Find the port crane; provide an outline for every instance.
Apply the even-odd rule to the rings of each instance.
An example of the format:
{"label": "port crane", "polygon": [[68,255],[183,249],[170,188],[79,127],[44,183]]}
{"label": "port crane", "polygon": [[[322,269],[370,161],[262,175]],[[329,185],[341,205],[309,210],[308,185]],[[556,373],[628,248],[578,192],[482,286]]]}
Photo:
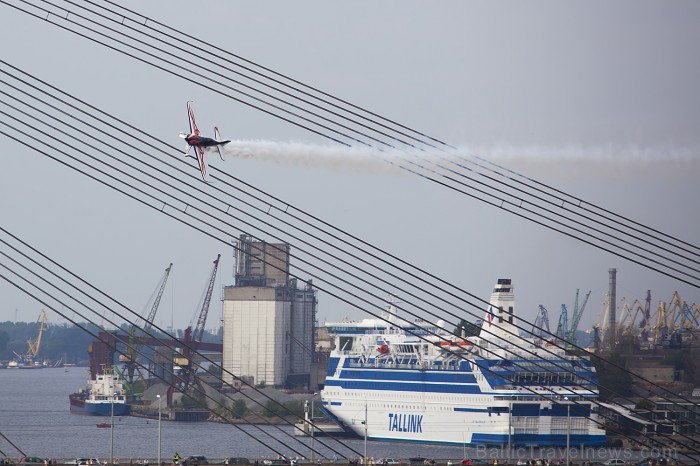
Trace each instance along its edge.
{"label": "port crane", "polygon": [[579,289],[577,289],[576,294],[573,313],[571,323],[568,330],[568,334],[566,339],[568,343],[566,347],[573,347],[576,343],[576,339],[575,334],[579,324],[580,320],[589,298],[591,291],[587,293],[580,308],[579,307]]}
{"label": "port crane", "polygon": [[548,311],[544,306],[540,304],[538,313],[534,322],[533,327],[531,333],[534,336],[544,339],[549,339],[550,329]]}
{"label": "port crane", "polygon": [[579,324],[582,315],[589,298],[591,291],[588,292],[585,297],[581,306],[579,307],[579,290],[577,288],[573,310],[571,317],[571,322],[569,322],[568,315],[568,310],[565,304],[561,304],[561,313],[556,332],[556,336],[565,344],[567,349],[571,349],[576,343],[576,339],[575,334]]}
{"label": "port crane", "polygon": [[[154,293],[149,300],[152,304],[150,311],[145,319],[139,317],[135,323],[129,330],[129,337],[125,354],[120,355],[119,359],[124,363],[123,370],[116,370],[124,379],[127,396],[131,399],[136,398],[142,395],[138,390],[146,388],[147,383],[137,363],[137,357],[141,352],[143,345],[141,341],[142,337],[148,337],[150,333],[164,290],[172,268],[172,262],[166,269]],[[138,328],[143,328],[137,336]],[[139,382],[140,388],[135,386]]]}
{"label": "port crane", "polygon": [[29,339],[27,340],[28,350],[25,355],[20,355],[15,352],[15,354],[18,358],[26,363],[30,364],[34,364],[34,361],[38,355],[40,348],[42,337],[43,332],[48,328],[48,319],[45,310],[42,310],[37,322],[38,323],[40,322],[37,338],[35,340]]}
{"label": "port crane", "polygon": [[626,298],[623,299],[620,305],[621,312],[620,313],[621,317],[618,322],[619,327],[623,335],[639,338],[640,347],[648,347],[651,342],[649,329],[651,300],[651,291],[647,290],[646,301],[644,305],[637,299],[630,305]]}
{"label": "port crane", "polygon": [[565,304],[561,304],[561,311],[560,316],[557,327],[556,334],[557,338],[563,342],[568,335],[568,310]]}
{"label": "port crane", "polygon": [[180,355],[175,357],[173,362],[181,368],[179,374],[173,377],[167,392],[167,405],[172,406],[172,398],[175,391],[182,393],[187,393],[190,388],[195,384],[199,389],[199,393],[203,393],[203,388],[199,380],[196,375],[197,365],[193,360],[194,355],[202,341],[207,317],[219,264],[220,256],[219,254],[213,264],[213,268],[208,281],[195,327],[190,324],[185,331],[183,345]]}

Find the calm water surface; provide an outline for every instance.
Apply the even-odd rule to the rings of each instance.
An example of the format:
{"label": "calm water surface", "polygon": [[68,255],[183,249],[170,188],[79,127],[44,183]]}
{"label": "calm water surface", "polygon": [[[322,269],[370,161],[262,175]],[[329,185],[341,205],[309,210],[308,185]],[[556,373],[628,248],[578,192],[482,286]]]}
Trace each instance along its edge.
{"label": "calm water surface", "polygon": [[[85,386],[87,375],[87,368],[72,367],[34,370],[0,369],[0,432],[29,456],[61,458],[73,458],[81,456],[110,457],[110,429],[96,428],[98,422],[109,422],[109,418],[70,414],[68,395]],[[215,423],[188,423],[163,420],[161,424],[162,446],[162,458],[170,459],[176,451],[181,455],[200,454],[213,458],[222,458],[226,456],[240,456],[252,458],[276,455],[277,451],[293,456],[310,456],[310,438],[291,438],[272,426],[241,426],[249,435],[230,425]],[[158,421],[125,416],[115,418],[113,444],[114,456],[123,460],[157,457]],[[368,442],[368,456],[405,458],[413,456],[428,456],[438,458],[462,458],[462,447],[416,446],[402,443]],[[334,453],[331,449],[323,446],[321,441],[339,451],[341,456],[356,457],[357,453],[333,440],[315,438],[315,449],[330,458]],[[10,457],[21,456],[6,440],[0,437],[0,450]],[[343,443],[361,454],[364,449],[364,441],[343,439]],[[290,426],[279,426],[284,432],[291,434],[292,430]]]}
{"label": "calm water surface", "polygon": [[[109,421],[109,417],[99,417],[70,414],[68,395],[85,386],[87,375],[87,368],[72,367],[34,370],[0,369],[0,431],[8,440],[0,437],[0,451],[11,457],[22,456],[8,441],[12,442],[27,455],[63,459],[82,457],[95,457],[107,460],[110,456],[110,429],[97,428],[96,423]],[[182,456],[198,454],[217,459],[239,456],[251,458],[274,457],[278,451],[291,456],[310,457],[310,439],[290,437],[292,427],[280,426],[283,432],[272,426],[240,426],[245,431],[230,425],[209,422],[189,423],[163,420],[161,424],[162,434],[162,458],[169,461],[176,451]],[[114,458],[121,458],[123,464],[130,459],[157,458],[158,421],[126,416],[115,418],[113,437]],[[485,461],[495,455],[505,458],[506,452],[499,450],[369,441],[367,445],[367,456],[397,458],[423,457],[458,460],[465,456]],[[343,439],[342,443],[328,439],[315,438],[315,449],[327,458],[333,457],[333,447],[341,455],[349,458],[363,455],[364,441]],[[531,458],[544,457],[558,460],[564,452],[544,447],[541,451],[521,448],[514,452],[513,458]],[[611,457],[632,460],[640,457],[641,452],[596,449],[589,449],[595,456],[587,459],[603,460]]]}

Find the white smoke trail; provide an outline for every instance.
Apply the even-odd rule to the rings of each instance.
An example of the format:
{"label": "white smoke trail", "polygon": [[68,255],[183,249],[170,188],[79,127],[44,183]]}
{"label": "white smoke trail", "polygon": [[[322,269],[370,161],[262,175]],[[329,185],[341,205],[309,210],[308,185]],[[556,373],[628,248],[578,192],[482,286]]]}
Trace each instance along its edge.
{"label": "white smoke trail", "polygon": [[536,178],[543,177],[563,179],[644,179],[656,178],[671,179],[696,178],[700,173],[700,148],[680,148],[671,146],[643,147],[632,145],[583,146],[571,144],[560,146],[514,146],[503,144],[496,146],[488,146],[460,148],[456,154],[473,154],[517,172],[523,173]]}
{"label": "white smoke trail", "polygon": [[361,147],[349,147],[337,145],[320,145],[291,142],[277,142],[260,140],[254,141],[233,140],[224,147],[224,155],[228,157],[251,158],[262,161],[295,166],[304,166],[360,173],[375,173],[396,174],[404,172],[386,162],[397,155]]}
{"label": "white smoke trail", "polygon": [[337,145],[318,145],[293,142],[253,141],[234,140],[223,148],[226,157],[251,158],[262,161],[295,166],[304,166],[358,173],[405,174],[409,172],[396,167],[401,165],[412,170],[420,170],[413,163],[446,173],[444,169],[436,168],[434,163],[455,171],[460,170],[454,164],[475,168],[471,161],[492,168],[487,163],[474,159],[473,155],[520,173],[537,178],[586,179],[677,178],[697,177],[700,173],[700,149],[665,147],[641,147],[630,145],[583,146],[574,144],[559,146],[518,146],[503,144],[492,146],[463,146],[454,150],[413,152],[395,150],[381,151],[364,147],[348,147]]}

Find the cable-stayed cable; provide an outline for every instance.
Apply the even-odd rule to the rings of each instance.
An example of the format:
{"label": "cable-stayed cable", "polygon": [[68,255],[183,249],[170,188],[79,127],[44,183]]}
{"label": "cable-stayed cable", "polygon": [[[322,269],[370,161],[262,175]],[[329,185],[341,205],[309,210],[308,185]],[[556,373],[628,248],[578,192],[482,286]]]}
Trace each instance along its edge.
{"label": "cable-stayed cable", "polygon": [[[457,319],[460,319],[455,314],[451,313],[451,315]],[[473,303],[466,302],[469,304],[474,306],[478,308],[478,305],[474,305]],[[530,329],[520,328],[522,330],[526,332]],[[432,296],[435,298],[441,298],[433,294]],[[436,318],[440,318],[437,315],[433,314]],[[153,137],[149,135],[149,139],[153,139]],[[470,296],[475,297],[475,295],[471,294],[469,294]],[[230,205],[226,210],[228,211],[230,209]],[[550,335],[550,336],[555,337],[555,335],[551,334]],[[646,382],[650,382],[649,381],[642,379]],[[147,143],[147,140],[142,142]],[[489,303],[485,302],[483,303],[487,304]],[[285,211],[288,209],[284,209]],[[131,134],[131,132],[128,133]],[[619,368],[622,369],[624,368]]]}
{"label": "cable-stayed cable", "polygon": [[[84,2],[118,17],[112,18],[69,0],[63,0],[68,3],[115,22],[121,19],[121,25],[132,30],[137,31],[155,40],[154,36],[145,34],[141,29],[146,29],[163,34],[165,37],[190,48],[187,49],[160,39],[159,42],[165,43],[183,52],[193,50],[212,57],[207,63],[238,75],[247,77],[257,83],[279,91],[279,89],[259,81],[231,68],[221,66],[222,60],[230,64],[281,85],[310,98],[318,100],[324,104],[344,111],[354,116],[362,116],[321,97],[315,96],[300,88],[309,89],[322,96],[341,103],[347,107],[366,113],[371,117],[376,117],[379,121],[364,117],[369,123],[388,129],[392,129],[381,122],[385,122],[397,126],[416,136],[412,137],[408,134],[396,131],[400,135],[411,138],[416,142],[421,143],[430,148],[446,147],[452,149],[456,148],[434,138],[368,111],[336,97],[269,69],[177,30],[155,20],[147,17],[125,7],[108,1],[100,4],[88,0]],[[535,188],[538,192],[545,193],[543,187],[550,189],[557,200],[583,208],[584,201],[538,182],[506,169],[492,162],[488,163],[519,177],[539,185]],[[124,14],[106,7],[104,3],[108,3],[122,11],[138,17],[139,21],[133,19]],[[230,60],[227,56],[240,60],[253,67],[263,69],[265,73],[257,72],[252,68]],[[286,84],[279,80],[270,77],[270,74],[291,81],[293,85]],[[152,23],[160,26],[170,32],[165,33],[152,27]],[[647,225],[636,224],[644,229],[638,233],[643,233],[649,230]],[[175,35],[183,36],[191,42],[176,39]],[[470,154],[474,159],[487,162],[474,154]],[[589,204],[588,206],[597,208],[608,214],[613,213]],[[412,142],[401,141],[394,139],[409,146],[413,146]],[[478,162],[470,161],[472,163],[483,168],[485,167]],[[683,249],[684,252],[694,254],[689,249]],[[350,118],[344,117],[349,121],[360,124]],[[304,102],[309,103],[303,97],[298,99]],[[511,178],[501,173],[493,172],[505,177]],[[204,47],[197,46],[196,43],[204,44]],[[681,243],[687,246],[693,246],[688,243]],[[324,108],[321,104],[315,108]],[[221,53],[213,53],[212,49]],[[363,126],[371,130],[371,126]],[[570,197],[566,200],[561,196]],[[623,218],[626,222],[631,220]]]}
{"label": "cable-stayed cable", "polygon": [[[40,255],[40,260],[35,259],[7,240],[0,239],[0,243],[4,244],[16,254],[21,255],[22,259],[13,258],[5,252],[0,251],[0,255],[6,258],[0,261],[0,266],[35,287],[40,292],[57,300],[61,306],[59,311],[57,307],[38,299],[44,304],[103,343],[110,343],[88,329],[80,326],[73,318],[69,318],[64,309],[71,311],[97,327],[101,327],[95,319],[104,319],[115,328],[119,327],[118,323],[102,314],[76,296],[82,295],[93,301],[96,305],[104,308],[127,323],[142,330],[146,335],[159,341],[164,346],[168,345],[166,341],[161,339],[150,329],[137,325],[136,319],[142,317],[117,301],[109,295],[89,284],[27,244],[22,242],[4,229],[0,229],[5,235],[10,236],[10,241],[20,244],[22,248],[29,249],[29,254]],[[45,265],[38,261],[42,260],[49,261],[50,265],[57,266],[66,274],[78,279],[80,283],[86,285],[104,299],[123,309],[128,311],[136,317],[130,318],[107,305],[97,297],[70,282],[64,277],[52,271]],[[89,310],[96,316],[93,320],[82,313],[68,302],[60,300],[46,290],[51,288],[55,289],[84,308]],[[69,287],[70,291],[57,285],[25,264],[27,260],[34,266],[51,274]],[[275,428],[280,433],[299,443],[304,443],[299,439],[285,431],[281,431],[277,425],[272,424],[257,413],[252,413],[263,423]],[[286,410],[285,407],[253,386],[229,373],[250,389],[259,393],[266,399],[275,403]],[[125,348],[129,345],[129,334],[115,335],[118,342]],[[171,341],[175,341],[175,336],[149,322],[146,322],[168,337]],[[207,362],[214,363],[209,357],[193,348],[189,347],[193,352]],[[142,351],[137,349],[139,355],[155,365],[156,361]],[[265,408],[258,400],[242,392],[243,396],[260,407]],[[262,434],[271,435],[260,429],[258,425],[243,418],[244,422],[254,427]],[[220,407],[220,400],[215,399],[203,392],[197,391]],[[349,449],[353,453],[358,453],[338,439],[333,439],[342,446]],[[150,373],[165,383],[169,383],[161,374]],[[295,453],[302,454],[277,438],[273,437],[287,448],[292,448]],[[339,452],[321,440],[320,444],[337,453]],[[20,273],[21,269],[35,278],[29,279]],[[269,446],[247,432],[243,432],[255,439],[264,446]],[[36,299],[36,294],[29,292],[24,288],[20,289]],[[214,409],[206,408],[213,414],[222,418]],[[4,277],[8,282],[17,287],[17,283]],[[281,417],[283,422],[294,427],[292,423]],[[137,362],[142,369],[149,370],[147,366]],[[7,260],[11,261],[14,265],[10,267],[6,264]],[[317,426],[318,431],[323,433],[323,427]],[[229,396],[224,394],[224,398],[233,401]],[[224,385],[228,385],[223,379],[219,378]],[[36,279],[43,283],[40,287]],[[187,346],[185,342],[180,342],[183,346]],[[176,351],[182,357],[182,351]],[[175,373],[171,372],[172,377],[176,377]],[[234,423],[234,427],[241,429]],[[225,369],[222,373],[228,373]],[[186,394],[182,395],[192,398]]]}
{"label": "cable-stayed cable", "polygon": [[[43,287],[39,287],[36,285],[31,282],[33,281],[29,281],[29,283],[31,283],[40,290],[40,291],[45,292],[44,288]],[[95,300],[95,302],[102,306],[104,306],[105,305],[100,302],[101,301]],[[94,312],[99,318],[99,313],[92,309],[93,314]],[[65,304],[67,303],[61,302],[59,301],[62,307],[67,305]],[[65,293],[68,295],[66,296],[72,297],[72,292],[71,294]],[[17,286],[15,283],[10,280],[8,280],[9,281],[16,286]],[[17,274],[16,270],[13,269],[13,273]],[[43,301],[41,302],[46,305],[48,304]],[[116,323],[112,322],[111,323],[116,326]],[[115,310],[111,309],[110,310],[114,313],[114,311]],[[124,339],[125,338],[128,336],[124,335]],[[2,242],[6,244],[5,240],[4,242],[3,240]],[[7,278],[3,276],[3,278],[8,279]],[[61,291],[65,292],[66,291],[61,290]],[[108,306],[107,309],[109,309],[110,308]],[[4,253],[2,254],[6,256]],[[63,314],[61,313],[59,312],[59,314]],[[83,314],[80,315],[83,317],[85,317],[81,315]],[[126,342],[122,342],[125,343],[126,345]],[[56,286],[54,285],[53,285],[54,287]],[[119,315],[118,312],[117,315]],[[575,402],[574,402],[575,404],[577,403]],[[21,267],[24,268],[26,267]],[[122,317],[124,316],[119,316]]]}
{"label": "cable-stayed cable", "polygon": [[[644,263],[642,260],[635,260],[616,251],[611,250],[602,245],[589,241],[584,240],[579,236],[570,233],[549,225],[544,222],[540,222],[525,215],[521,215],[518,209],[522,205],[523,201],[516,198],[511,201],[507,201],[503,199],[495,203],[487,201],[477,196],[471,195],[471,197],[481,200],[482,202],[486,202],[492,205],[503,208],[505,202],[509,202],[512,207],[517,209],[515,211],[510,208],[505,210],[515,214],[546,227],[567,235],[571,237],[587,243],[617,255],[631,261],[661,273],[667,275],[694,286],[698,286],[695,281],[690,281],[690,282],[676,274],[670,274],[666,272],[669,267],[658,267]],[[641,253],[632,252],[639,257],[648,260],[646,256],[650,252],[655,255],[659,256],[659,253],[642,249]],[[674,270],[682,275],[690,275],[682,270],[671,267],[669,269]],[[438,180],[432,179],[438,183],[448,187],[448,183],[443,183]],[[562,223],[558,220],[549,218],[548,221],[552,221],[558,223]],[[571,228],[573,231],[577,231],[576,227],[572,226],[568,226],[567,228]],[[469,194],[458,188],[456,189],[460,192],[469,195]],[[609,243],[609,242],[601,238],[597,238],[605,243]],[[408,169],[411,173],[418,174],[414,170]],[[71,18],[77,14],[75,13],[71,13]],[[122,53],[126,53],[130,56],[134,56],[126,52],[122,51]],[[455,189],[455,187],[451,185],[450,189]],[[687,267],[692,271],[692,266]],[[582,202],[578,202],[579,207]],[[56,24],[60,27],[66,27]],[[587,227],[584,222],[583,226]],[[693,280],[697,277],[692,277]],[[163,69],[160,65],[159,68]],[[49,1],[44,3],[50,3]],[[91,40],[95,40],[93,37]],[[145,61],[142,58],[141,61]],[[211,89],[208,85],[207,87]]]}

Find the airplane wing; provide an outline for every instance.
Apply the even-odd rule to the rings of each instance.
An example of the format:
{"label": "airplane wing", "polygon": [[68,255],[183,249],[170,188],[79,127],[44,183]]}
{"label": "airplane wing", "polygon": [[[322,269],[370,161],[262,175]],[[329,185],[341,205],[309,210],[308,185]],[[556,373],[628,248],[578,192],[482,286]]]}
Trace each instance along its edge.
{"label": "airplane wing", "polygon": [[192,110],[191,102],[188,101],[187,104],[188,115],[190,126],[190,133],[199,136],[200,132],[197,126],[193,109]]}
{"label": "airplane wing", "polygon": [[208,182],[207,175],[207,167],[205,159],[205,153],[204,148],[200,146],[196,146],[197,158],[201,172],[203,181]]}

